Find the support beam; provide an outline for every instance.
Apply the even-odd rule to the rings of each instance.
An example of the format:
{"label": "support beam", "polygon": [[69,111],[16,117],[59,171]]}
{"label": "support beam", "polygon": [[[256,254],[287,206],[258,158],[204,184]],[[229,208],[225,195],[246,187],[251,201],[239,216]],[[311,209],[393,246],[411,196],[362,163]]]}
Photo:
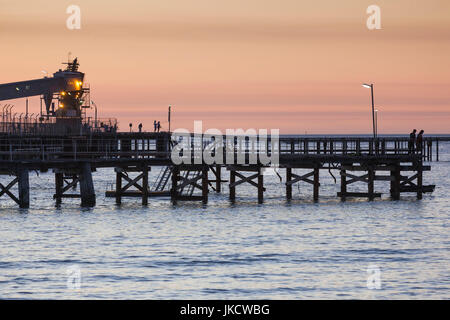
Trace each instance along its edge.
{"label": "support beam", "polygon": [[318,202],[319,198],[319,188],[320,184],[319,179],[319,168],[317,167],[315,168],[314,169],[314,185],[313,196],[314,202]]}
{"label": "support beam", "polygon": [[235,201],[236,193],[235,194],[236,188],[235,184],[236,176],[236,171],[232,169],[230,171],[230,176],[229,193],[229,197],[231,201]]}
{"label": "support beam", "polygon": [[61,172],[55,172],[55,193],[54,197],[56,201],[56,205],[59,206],[62,202],[62,197],[63,191],[62,193],[64,180],[63,177],[63,173]]}
{"label": "support beam", "polygon": [[291,200],[292,198],[292,184],[287,183],[292,180],[292,168],[286,168],[286,196],[287,200]]}
{"label": "support beam", "polygon": [[142,205],[147,206],[148,204],[149,187],[148,182],[148,166],[145,164],[142,168]]}
{"label": "support beam", "polygon": [[93,182],[92,177],[91,165],[87,162],[81,164],[80,180],[81,206],[84,207],[91,207],[95,206],[96,199]]}
{"label": "support beam", "polygon": [[263,203],[264,187],[263,182],[263,178],[264,176],[262,170],[264,169],[260,168],[258,175],[258,179],[257,177],[258,183],[258,203],[261,204]]}
{"label": "support beam", "polygon": [[121,204],[122,200],[122,173],[120,168],[116,168],[116,190],[115,194],[116,204],[119,205]]}
{"label": "support beam", "polygon": [[171,199],[173,204],[176,204],[176,200],[178,196],[178,190],[177,190],[179,178],[180,170],[179,166],[174,166],[172,170],[172,180],[171,195]]}
{"label": "support beam", "polygon": [[436,140],[436,161],[439,162],[439,140]]}
{"label": "support beam", "polygon": [[368,197],[369,201],[373,201],[374,199],[374,180],[375,172],[371,167],[368,171]]}
{"label": "support beam", "polygon": [[29,208],[30,201],[29,196],[29,173],[28,169],[24,168],[19,168],[17,174],[18,179],[19,197],[19,204],[20,208]]}
{"label": "support beam", "polygon": [[202,170],[202,202],[203,204],[207,204],[208,200],[208,191],[209,193],[208,186],[208,174],[209,168],[208,166],[204,166],[204,167]]}
{"label": "support beam", "polygon": [[340,174],[341,176],[341,201],[346,201],[347,185],[346,176],[346,172],[345,170],[341,170]]}
{"label": "support beam", "polygon": [[419,161],[418,165],[417,174],[417,199],[420,200],[422,199],[423,191],[423,176],[422,165],[422,161]]}
{"label": "support beam", "polygon": [[391,176],[393,177],[393,181],[391,181],[391,196],[393,200],[399,200],[400,198],[400,190],[401,176],[400,165],[396,165],[394,169],[394,170],[391,171]]}
{"label": "support beam", "polygon": [[216,165],[216,170],[215,174],[216,178],[216,192],[219,193],[221,192],[221,165]]}

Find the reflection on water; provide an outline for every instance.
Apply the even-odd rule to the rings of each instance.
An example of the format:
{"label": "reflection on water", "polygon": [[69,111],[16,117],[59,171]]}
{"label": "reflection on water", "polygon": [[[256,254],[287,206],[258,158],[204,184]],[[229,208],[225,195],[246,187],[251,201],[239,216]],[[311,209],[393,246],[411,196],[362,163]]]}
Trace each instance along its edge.
{"label": "reflection on water", "polygon": [[[141,207],[139,199],[124,199],[121,207],[114,206],[114,199],[104,197],[104,192],[114,179],[112,170],[98,170],[94,176],[98,205],[92,209],[79,209],[79,200],[64,199],[62,208],[53,207],[53,174],[31,175],[31,210],[21,210],[5,197],[0,198],[0,298],[135,298],[200,299],[243,298],[268,299],[338,298],[389,299],[412,298],[450,298],[449,252],[450,244],[448,236],[450,197],[449,161],[433,164],[433,171],[425,174],[425,183],[437,183],[436,191],[419,202],[412,195],[394,203],[385,196],[373,202],[359,199],[342,203],[335,197],[339,187],[325,171],[321,175],[321,203],[313,204],[311,185],[303,184],[293,189],[294,201],[285,203],[283,186],[276,177],[266,177],[267,189],[264,205],[257,205],[255,188],[241,185],[237,189],[238,201],[233,205],[227,201],[227,187],[221,195],[211,193],[209,204],[185,203],[173,207],[167,199],[151,199],[147,208]],[[381,290],[367,289],[368,268],[371,264],[380,267]],[[385,193],[389,188],[382,182],[374,188]],[[159,173],[155,167],[152,178]]]}

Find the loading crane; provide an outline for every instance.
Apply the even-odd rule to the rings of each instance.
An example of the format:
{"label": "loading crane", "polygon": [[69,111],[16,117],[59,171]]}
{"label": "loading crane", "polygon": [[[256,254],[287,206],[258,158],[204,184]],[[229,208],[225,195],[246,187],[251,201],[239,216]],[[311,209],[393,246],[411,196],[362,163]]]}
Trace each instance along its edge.
{"label": "loading crane", "polygon": [[[57,72],[53,73],[53,77],[46,77],[39,79],[29,80],[4,84],[0,84],[0,100],[8,100],[40,95],[45,104],[46,114],[41,113],[41,117],[46,116],[47,118],[56,117],[56,124],[73,129],[72,131],[77,131],[81,124],[82,111],[84,100],[90,100],[84,98],[85,93],[89,93],[89,88],[83,88],[84,74],[78,70],[79,65],[77,57],[73,61],[69,61],[65,70],[60,69]],[[57,108],[55,108],[54,98],[57,102]]]}

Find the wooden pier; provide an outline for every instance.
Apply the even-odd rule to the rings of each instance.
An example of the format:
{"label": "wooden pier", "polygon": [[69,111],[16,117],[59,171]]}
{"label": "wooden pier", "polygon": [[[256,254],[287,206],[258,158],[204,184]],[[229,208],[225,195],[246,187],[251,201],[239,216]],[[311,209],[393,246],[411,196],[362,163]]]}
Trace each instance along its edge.
{"label": "wooden pier", "polygon": [[[8,183],[0,183],[0,196],[9,196],[22,208],[29,208],[30,202],[29,171],[47,172],[51,169],[55,176],[55,202],[59,207],[65,198],[81,198],[81,206],[90,207],[95,206],[96,202],[92,172],[100,168],[112,168],[116,175],[114,190],[105,190],[106,197],[113,197],[119,206],[126,197],[140,197],[143,205],[148,205],[149,198],[156,196],[168,196],[174,204],[181,201],[200,201],[207,205],[209,191],[223,192],[222,183],[228,183],[230,201],[234,201],[241,185],[246,184],[255,188],[255,197],[259,203],[264,203],[264,170],[269,166],[259,163],[198,163],[175,165],[171,159],[172,142],[170,133],[99,133],[77,136],[0,134],[0,173],[4,179],[10,177]],[[423,162],[439,161],[439,142],[450,140],[442,137],[425,137],[421,152],[409,153],[407,137],[382,137],[378,138],[358,137],[331,137],[281,136],[275,152],[279,154],[278,168],[284,179],[286,199],[291,201],[293,185],[300,184],[311,187],[313,201],[319,201],[321,170],[335,170],[340,177],[340,189],[337,195],[343,202],[352,197],[364,197],[370,201],[381,196],[382,190],[374,190],[374,181],[385,181],[387,192],[393,200],[399,200],[402,193],[413,193],[421,200],[423,193],[434,191],[434,185],[428,186],[423,185],[423,173],[432,169]],[[205,146],[210,142],[210,137],[205,136],[199,141],[192,140],[192,153],[199,149],[203,151]],[[149,172],[156,169],[161,171],[157,181],[149,181]],[[355,184],[366,185],[364,192],[351,189]],[[301,174],[295,173],[294,169],[303,169],[308,171]],[[251,150],[245,150],[246,160],[252,155]],[[18,183],[18,194],[13,194],[12,189]],[[224,145],[230,142],[224,137]],[[238,144],[233,139],[234,149]]]}

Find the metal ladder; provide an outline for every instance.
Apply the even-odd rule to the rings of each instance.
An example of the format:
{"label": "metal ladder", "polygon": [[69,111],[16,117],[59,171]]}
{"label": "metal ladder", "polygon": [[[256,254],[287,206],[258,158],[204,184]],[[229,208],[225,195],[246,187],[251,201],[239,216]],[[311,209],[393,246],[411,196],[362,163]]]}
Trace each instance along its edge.
{"label": "metal ladder", "polygon": [[161,169],[155,182],[152,187],[153,191],[163,191],[166,187],[171,177],[172,173],[171,167],[167,166]]}

